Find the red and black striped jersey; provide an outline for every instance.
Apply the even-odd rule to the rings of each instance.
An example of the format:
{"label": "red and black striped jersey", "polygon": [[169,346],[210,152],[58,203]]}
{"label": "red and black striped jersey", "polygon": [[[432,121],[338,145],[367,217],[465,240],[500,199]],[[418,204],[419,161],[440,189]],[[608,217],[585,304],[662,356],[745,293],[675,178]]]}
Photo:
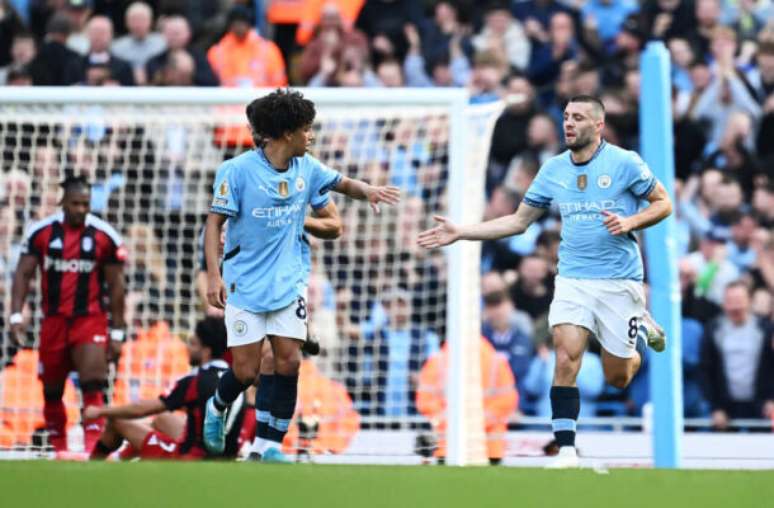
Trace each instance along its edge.
{"label": "red and black striped jersey", "polygon": [[98,314],[106,312],[107,289],[102,267],[107,264],[125,262],[126,251],[121,238],[114,228],[98,217],[88,214],[83,225],[75,229],[64,222],[64,213],[60,212],[39,221],[28,228],[21,254],[36,256],[41,270],[41,289],[43,313],[47,316],[58,315],[68,317]]}
{"label": "red and black striped jersey", "polygon": [[[181,440],[180,452],[184,454],[188,453],[194,448],[205,450],[202,434],[204,416],[208,399],[214,395],[218,385],[219,378],[228,368],[228,364],[223,360],[214,360],[198,368],[196,373],[184,377],[178,380],[173,388],[166,394],[160,396],[160,399],[169,412],[184,408],[187,418],[184,436]],[[233,457],[237,455],[240,445],[240,433],[246,417],[245,412],[244,397],[241,395],[231,406],[226,423],[226,446],[222,455],[226,457]]]}

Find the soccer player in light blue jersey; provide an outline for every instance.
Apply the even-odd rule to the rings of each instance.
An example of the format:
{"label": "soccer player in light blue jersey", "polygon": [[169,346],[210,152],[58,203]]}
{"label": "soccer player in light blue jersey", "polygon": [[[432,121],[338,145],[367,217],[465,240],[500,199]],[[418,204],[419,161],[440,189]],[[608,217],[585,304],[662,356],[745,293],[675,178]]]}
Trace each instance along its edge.
{"label": "soccer player in light blue jersey", "polygon": [[[271,402],[269,425],[273,446],[264,451],[263,461],[286,461],[279,448],[295,409],[301,344],[307,337],[307,311],[304,293],[305,276],[301,246],[307,205],[321,211],[329,204],[328,191],[333,190],[358,200],[367,200],[377,212],[379,203],[396,204],[399,199],[399,189],[392,187],[378,187],[348,178],[328,168],[306,152],[313,139],[312,128],[315,112],[314,104],[295,91],[278,90],[250,103],[246,110],[257,148],[223,163],[216,173],[213,199],[205,230],[205,251],[208,274],[207,295],[210,305],[225,309],[228,345],[232,351],[233,367],[222,376],[214,397],[208,401],[204,422],[204,443],[211,452],[218,453],[224,445],[224,430],[228,406],[259,376],[261,359],[261,341],[266,335],[271,343],[274,361],[274,392]],[[222,277],[219,268],[218,245],[221,227],[228,218],[229,223],[224,248]]]}
{"label": "soccer player in light blue jersey", "polygon": [[672,213],[672,205],[665,189],[638,155],[608,143],[601,138],[605,117],[604,106],[597,97],[577,96],[569,100],[564,112],[564,136],[568,150],[546,161],[514,214],[473,225],[457,226],[444,217],[435,217],[439,225],[420,234],[418,241],[424,248],[436,248],[461,240],[493,240],[520,234],[550,206],[555,205],[561,214],[562,222],[558,272],[549,317],[556,354],[556,365],[551,393],[552,425],[561,452],[550,467],[578,467],[578,459],[574,444],[576,424],[580,405],[576,379],[590,334],[594,333],[602,347],[602,361],[607,382],[618,388],[625,388],[639,369],[647,344],[657,351],[663,351],[667,342],[664,332],[653,320],[646,309],[643,288],[643,264],[634,232],[657,223]]}

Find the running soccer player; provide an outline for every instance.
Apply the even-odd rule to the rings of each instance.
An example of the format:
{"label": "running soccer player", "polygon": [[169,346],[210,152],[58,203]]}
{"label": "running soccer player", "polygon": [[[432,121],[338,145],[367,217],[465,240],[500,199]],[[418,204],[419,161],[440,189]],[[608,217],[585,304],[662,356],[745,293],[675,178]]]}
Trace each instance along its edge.
{"label": "running soccer player", "polygon": [[[62,398],[66,379],[71,370],[77,370],[84,405],[99,406],[103,404],[108,370],[108,359],[117,359],[125,337],[124,322],[124,285],[123,264],[126,258],[126,251],[120,236],[109,224],[90,213],[90,186],[84,177],[68,177],[63,184],[62,211],[37,222],[28,228],[17,270],[13,281],[10,323],[11,339],[18,344],[23,329],[21,312],[37,267],[41,270],[41,299],[44,318],[41,324],[39,353],[40,363],[39,376],[43,384],[44,398],[44,420],[50,443],[58,453],[67,450],[66,413]],[[99,418],[83,418],[86,446],[91,448],[102,431],[103,421]],[[110,329],[105,297],[110,301]]]}
{"label": "running soccer player", "polygon": [[[348,178],[326,167],[306,152],[313,139],[312,125],[315,115],[314,104],[295,91],[278,90],[250,103],[246,110],[257,148],[223,163],[216,173],[212,206],[206,222],[205,246],[208,274],[208,300],[211,305],[224,309],[229,343],[233,357],[233,367],[222,376],[217,391],[207,404],[204,425],[204,443],[215,454],[224,448],[224,424],[229,406],[256,378],[260,371],[262,339],[267,336],[271,343],[274,361],[274,388],[268,425],[270,446],[264,451],[262,460],[280,462],[288,461],[279,449],[295,409],[301,344],[307,338],[303,260],[301,249],[305,210],[310,203],[318,210],[327,205],[327,192],[334,190],[355,199],[367,200],[377,212],[379,203],[395,204],[399,199],[399,189],[392,187],[378,187]],[[217,248],[221,226],[229,219],[221,278]]]}
{"label": "running soccer player", "polygon": [[[564,137],[568,150],[550,159],[543,165],[514,214],[473,225],[457,226],[444,217],[435,217],[439,225],[420,234],[417,243],[426,248],[436,248],[461,240],[492,240],[520,234],[553,203],[557,204],[562,220],[558,273],[549,318],[557,358],[551,394],[553,431],[560,450],[559,455],[549,467],[578,467],[579,463],[574,444],[580,403],[576,379],[590,333],[594,334],[601,344],[603,368],[607,382],[618,388],[625,388],[639,369],[647,345],[659,352],[664,350],[666,343],[664,332],[653,320],[646,309],[643,287],[643,265],[634,231],[656,224],[671,213],[672,205],[665,189],[638,155],[608,143],[601,138],[605,117],[604,106],[597,97],[577,96],[569,100],[564,112]],[[642,199],[649,202],[647,207],[640,209]]]}
{"label": "running soccer player", "polygon": [[[202,443],[202,419],[206,402],[216,390],[219,376],[228,369],[228,365],[222,358],[226,350],[226,331],[222,318],[208,317],[197,323],[194,335],[190,337],[188,343],[189,363],[197,371],[178,380],[170,392],[155,399],[142,400],[122,406],[110,406],[106,407],[90,406],[84,409],[84,416],[91,419],[107,418],[107,424],[95,446],[90,451],[90,459],[104,460],[126,440],[141,458],[189,460],[212,458]],[[227,457],[236,457],[239,447],[239,436],[245,413],[243,404],[238,410],[232,410],[224,451],[218,456]],[[183,436],[178,440],[138,419],[184,408],[186,415],[186,420],[168,419],[169,434]]]}

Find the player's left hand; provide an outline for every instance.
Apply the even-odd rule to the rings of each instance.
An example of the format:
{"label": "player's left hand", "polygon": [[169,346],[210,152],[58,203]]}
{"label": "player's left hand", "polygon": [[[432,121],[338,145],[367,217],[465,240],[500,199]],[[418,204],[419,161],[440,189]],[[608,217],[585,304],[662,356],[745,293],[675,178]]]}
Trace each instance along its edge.
{"label": "player's left hand", "polygon": [[107,352],[107,358],[108,362],[113,363],[117,363],[120,357],[122,349],[123,342],[113,340],[109,340],[109,346]]}
{"label": "player's left hand", "polygon": [[602,210],[602,214],[605,218],[603,223],[611,234],[615,236],[627,234],[633,229],[628,218],[622,217],[607,210]]}
{"label": "player's left hand", "polygon": [[385,203],[391,205],[397,204],[400,200],[400,189],[392,186],[370,186],[367,192],[367,197],[370,204],[375,213],[380,213],[378,203]]}

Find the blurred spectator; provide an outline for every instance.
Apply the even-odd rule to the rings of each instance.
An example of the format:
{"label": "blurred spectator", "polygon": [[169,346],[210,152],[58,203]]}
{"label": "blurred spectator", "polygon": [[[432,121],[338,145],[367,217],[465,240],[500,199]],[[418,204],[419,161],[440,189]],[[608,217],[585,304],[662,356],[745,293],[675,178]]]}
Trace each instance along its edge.
{"label": "blurred spectator", "polygon": [[113,37],[113,31],[112,22],[105,16],[95,16],[87,23],[87,34],[89,41],[89,48],[84,60],[84,71],[83,80],[90,81],[89,70],[94,68],[107,69],[109,73],[109,80],[124,86],[131,86],[135,84],[133,71],[129,63],[113,54],[110,49]]}
{"label": "blurred spectator", "polygon": [[720,311],[720,306],[710,301],[704,296],[696,291],[696,285],[698,272],[693,263],[686,258],[682,258],[678,263],[678,271],[681,294],[681,313],[684,320],[689,319],[693,319],[701,323],[706,323],[717,315]]}
{"label": "blurred spectator", "polygon": [[675,37],[666,42],[670,52],[671,62],[672,86],[678,90],[689,94],[693,89],[693,84],[691,80],[689,67],[696,58],[695,50],[686,38]]}
{"label": "blurred spectator", "polygon": [[[534,354],[534,346],[532,341],[533,327],[531,319],[528,314],[516,308],[510,298],[505,282],[500,274],[493,272],[489,272],[482,277],[482,298],[484,303],[483,316],[482,335],[491,343],[495,350],[502,354],[507,360],[515,379],[519,393],[524,393],[524,383],[530,363]],[[529,405],[525,396],[520,403],[521,412],[529,414]]]}
{"label": "blurred spectator", "polygon": [[718,236],[714,231],[710,231],[707,235],[700,240],[699,250],[688,255],[686,259],[690,262],[697,274],[695,290],[696,295],[706,298],[717,305],[722,304],[724,289],[727,285],[739,277],[739,271],[735,265],[727,259],[727,252],[724,245],[727,239]]}
{"label": "blurred spectator", "polygon": [[652,38],[666,40],[676,36],[687,37],[696,25],[695,13],[692,2],[688,0],[644,0],[641,9],[642,17],[646,31]]}
{"label": "blurred spectator", "polygon": [[710,53],[710,46],[715,30],[720,26],[721,10],[721,0],[696,0],[695,7],[695,18],[697,22],[690,35],[690,39],[693,45],[698,51],[699,57],[707,57]]}
{"label": "blurred spectator", "polygon": [[535,319],[543,318],[547,314],[553,295],[553,275],[550,270],[546,259],[536,256],[527,256],[521,262],[518,269],[518,277],[510,292],[512,299],[518,307]]}
{"label": "blurred spectator", "polygon": [[470,85],[470,102],[474,104],[479,103],[493,102],[499,100],[503,92],[502,81],[506,74],[507,70],[507,64],[496,52],[484,51],[476,54],[474,58],[472,75]]}
{"label": "blurred spectator", "polygon": [[184,50],[176,50],[169,53],[165,67],[155,75],[153,85],[160,86],[193,86],[195,74],[195,63],[191,55]]}
{"label": "blurred spectator", "polygon": [[72,25],[72,31],[67,40],[67,46],[72,50],[82,55],[87,55],[90,46],[88,34],[88,21],[91,19],[93,11],[93,0],[65,0],[65,7],[64,11],[70,20]]}
{"label": "blurred spectator", "polygon": [[12,38],[10,50],[10,59],[5,66],[0,68],[0,87],[8,82],[8,75],[10,71],[15,71],[17,74],[25,72],[29,74],[27,67],[33,60],[36,55],[36,43],[33,35],[28,32],[20,32]]}
{"label": "blurred spectator", "polygon": [[274,43],[261,37],[252,27],[252,14],[245,6],[234,5],[229,12],[227,23],[228,31],[219,42],[210,48],[207,53],[208,59],[223,86],[236,87],[281,87],[287,85],[284,60],[280,51]]}
{"label": "blurred spectator", "polygon": [[343,26],[346,31],[352,30],[359,13],[364,3],[364,0],[305,0],[296,34],[296,43],[300,46],[306,46],[318,31],[319,26],[323,23],[326,11],[333,7],[335,7],[343,23]]}
{"label": "blurred spectator", "polygon": [[[468,27],[461,23],[459,7],[455,2],[443,1],[436,2],[433,12],[433,17],[427,20],[424,26],[411,25],[421,32],[421,40],[422,56],[431,66],[436,62],[450,59],[454,60],[455,56],[450,54],[453,43],[460,52],[459,57],[467,58],[472,52],[470,39],[467,33]],[[463,81],[460,77],[454,81]],[[409,45],[412,42],[409,37]],[[410,34],[406,33],[407,39]]]}
{"label": "blurred spectator", "polygon": [[111,49],[114,55],[129,62],[133,66],[135,81],[140,85],[147,83],[148,78],[145,74],[145,64],[152,58],[163,52],[166,48],[165,38],[160,34],[152,31],[153,13],[148,4],[141,2],[134,2],[127,8],[125,16],[126,23],[129,33],[113,42]]}
{"label": "blurred spectator", "polygon": [[0,0],[0,67],[4,67],[12,62],[12,46],[17,35],[22,33],[25,29],[24,23],[14,7],[9,0]]}
{"label": "blurred spectator", "polygon": [[[514,379],[506,361],[487,341],[482,338],[479,347],[484,420],[484,431],[486,435],[487,455],[491,464],[499,464],[506,454],[506,438],[508,418],[518,409],[519,395],[514,386]],[[449,363],[448,347],[445,343],[440,352],[433,354],[422,367],[419,377],[416,398],[416,405],[419,412],[429,420],[438,439],[438,445],[435,451],[435,456],[441,458],[446,456],[446,382]]]}
{"label": "blurred spectator", "polygon": [[366,0],[354,25],[371,39],[374,64],[379,62],[383,58],[392,57],[402,61],[406,54],[408,47],[404,32],[404,26],[408,23],[418,27],[422,25],[422,13],[420,3],[412,0]]}
{"label": "blurred spectator", "polygon": [[512,159],[526,148],[527,126],[531,118],[536,114],[535,91],[529,81],[524,74],[516,73],[507,77],[505,93],[506,108],[496,122],[492,138],[490,156],[490,163],[487,173],[487,193],[491,194],[495,186],[501,182]]}
{"label": "blurred spectator", "polygon": [[756,60],[758,64],[747,74],[747,78],[755,91],[756,98],[760,104],[765,104],[767,98],[771,98],[774,93],[774,40],[763,40],[758,47]]}
{"label": "blurred spectator", "polygon": [[597,34],[603,45],[607,48],[612,45],[625,19],[631,14],[637,12],[638,8],[637,2],[632,0],[592,0],[583,3],[581,9],[584,25],[589,26],[596,30]]}
{"label": "blurred spectator", "polygon": [[368,41],[365,35],[358,30],[347,28],[342,19],[339,8],[335,3],[329,2],[323,6],[319,25],[317,26],[314,36],[301,54],[298,70],[298,78],[302,83],[306,83],[319,72],[323,61],[328,60],[337,62],[342,58],[345,48],[352,46],[358,48],[361,54],[368,55]]}
{"label": "blurred spectator", "polygon": [[375,330],[372,335],[365,337],[367,344],[364,349],[364,362],[369,363],[374,371],[363,373],[372,380],[369,384],[376,393],[376,397],[372,399],[373,405],[369,404],[362,409],[370,408],[372,414],[391,416],[398,416],[416,413],[415,398],[416,383],[420,368],[430,356],[438,351],[439,343],[437,335],[431,331],[418,328],[411,323],[411,296],[407,291],[400,289],[390,289],[383,297],[381,302],[387,314],[387,322]]}
{"label": "blurred spectator", "polygon": [[527,129],[527,142],[526,153],[541,165],[549,159],[559,153],[561,146],[559,138],[558,131],[553,119],[547,114],[536,114],[530,120]]}
{"label": "blurred spectator", "polygon": [[211,67],[204,52],[190,46],[191,32],[188,21],[184,17],[177,15],[173,15],[163,19],[162,33],[165,40],[166,50],[148,60],[145,70],[145,75],[149,81],[153,81],[157,73],[166,66],[170,54],[174,51],[185,51],[190,55],[194,62],[195,69],[193,83],[197,86],[219,86],[219,81]]}
{"label": "blurred spectator", "polygon": [[514,16],[523,23],[530,39],[545,42],[548,37],[546,31],[549,27],[551,18],[557,13],[565,13],[572,16],[572,9],[563,3],[555,0],[524,0],[512,2],[511,10]]}
{"label": "blurred spectator", "polygon": [[772,418],[774,411],[774,348],[771,323],[752,316],[750,312],[750,291],[742,282],[733,282],[725,288],[723,300],[723,315],[708,325],[703,341],[702,362],[705,394],[711,406],[713,425],[717,430],[726,430],[730,418]]}
{"label": "blurred spectator", "polygon": [[566,12],[558,12],[551,17],[548,35],[546,42],[533,45],[527,71],[533,85],[540,90],[539,94],[544,104],[550,101],[553,95],[553,86],[560,73],[561,63],[573,59],[578,55],[572,18]]}
{"label": "blurred spectator", "polygon": [[335,58],[335,53],[323,54],[320,63],[319,72],[310,79],[308,86],[312,87],[327,86],[358,87],[372,87],[381,85],[379,79],[370,67],[367,51],[357,46],[344,46],[340,58]]}
{"label": "blurred spectator", "polygon": [[484,16],[485,22],[481,30],[472,40],[473,46],[477,52],[486,51],[496,52],[502,59],[508,62],[510,66],[520,70],[525,70],[530,59],[531,45],[520,22],[512,17],[509,11],[507,2],[494,0],[487,5]]}
{"label": "blurred spectator", "polygon": [[410,87],[447,86],[464,87],[470,80],[471,71],[469,63],[460,46],[460,36],[455,35],[450,38],[447,50],[443,52],[438,52],[440,56],[434,57],[428,62],[423,55],[420,36],[415,26],[407,24],[405,28],[405,33],[409,48],[403,66],[406,85]]}
{"label": "blurred spectator", "polygon": [[39,50],[37,55],[30,64],[30,72],[35,86],[64,86],[74,84],[82,78],[82,63],[80,55],[68,48],[65,44],[68,37],[71,32],[71,23],[68,17],[62,13],[56,13],[47,21],[45,39]]}
{"label": "blurred spectator", "polygon": [[704,330],[700,322],[694,319],[684,317],[681,321],[683,384],[683,398],[684,414],[685,418],[704,417],[709,416],[709,406],[704,397],[702,386],[703,376],[701,366],[702,342]]}
{"label": "blurred spectator", "polygon": [[404,86],[404,80],[402,68],[400,62],[394,59],[383,59],[378,65],[376,69],[376,75],[382,86],[390,88],[400,87]]}
{"label": "blurred spectator", "polygon": [[752,202],[753,213],[761,227],[771,230],[774,229],[774,182],[770,181],[767,184],[759,187],[754,192]]}
{"label": "blurred spectator", "polygon": [[[534,410],[536,416],[550,418],[552,414],[550,396],[556,362],[556,353],[544,345],[539,347],[537,356],[531,362],[524,385],[527,395],[535,399]],[[596,400],[602,392],[605,385],[604,375],[600,358],[596,353],[585,351],[581,360],[581,367],[577,377],[577,384],[580,394],[580,417],[591,417],[596,416]]]}
{"label": "blurred spectator", "polygon": [[[757,120],[761,114],[761,108],[745,85],[735,67],[734,56],[736,49],[736,34],[730,29],[723,27],[717,27],[713,33],[711,45],[713,55],[715,59],[715,65],[713,69],[713,80],[702,93],[692,113],[694,118],[707,122],[710,128],[709,140],[712,146],[718,146],[721,142],[724,130],[731,114],[738,111],[750,115],[753,120]],[[752,136],[744,142],[752,147]]]}

